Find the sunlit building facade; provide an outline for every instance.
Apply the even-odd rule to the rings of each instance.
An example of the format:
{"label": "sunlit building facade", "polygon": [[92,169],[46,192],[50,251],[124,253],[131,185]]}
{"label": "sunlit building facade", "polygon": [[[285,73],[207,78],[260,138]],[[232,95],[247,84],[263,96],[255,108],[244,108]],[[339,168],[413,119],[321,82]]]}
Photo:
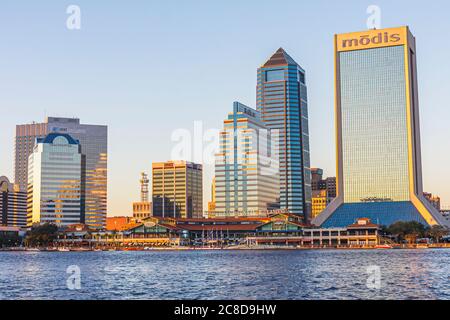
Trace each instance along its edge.
{"label": "sunlit building facade", "polygon": [[257,216],[270,210],[278,208],[279,196],[279,167],[276,141],[261,119],[259,112],[236,101],[233,105],[233,110],[224,122],[224,127],[220,134],[220,141],[219,152],[216,156],[215,171],[215,216]]}
{"label": "sunlit building facade", "polygon": [[203,210],[202,165],[184,161],[166,161],[168,162],[152,163],[152,195],[153,199],[152,204],[153,207],[152,212],[153,216],[159,217],[176,218],[201,218],[203,215]]}
{"label": "sunlit building facade", "polygon": [[312,218],[316,217],[325,210],[331,199],[328,197],[326,188],[321,190],[313,191],[312,194]]}
{"label": "sunlit building facade", "polygon": [[285,209],[294,214],[302,216],[305,221],[309,220],[311,211],[311,184],[309,139],[307,93],[305,78],[305,71],[281,48],[258,69],[257,102],[257,109],[261,114],[262,120],[269,129],[279,130],[279,154],[280,168],[279,172],[280,186],[280,208]]}
{"label": "sunlit building facade", "polygon": [[441,211],[441,200],[439,196],[431,194],[431,193],[424,192],[423,194],[424,196],[433,207],[437,209],[435,210]]}
{"label": "sunlit building facade", "polygon": [[211,184],[211,200],[212,201],[208,202],[208,215],[213,214],[215,214],[214,213],[216,209],[216,200],[215,196],[216,192],[216,178],[214,177]]}
{"label": "sunlit building facade", "polygon": [[26,191],[20,190],[19,186],[11,183],[7,177],[1,175],[0,180],[0,226],[19,227],[26,227],[27,211],[27,195]]}
{"label": "sunlit building facade", "polygon": [[88,225],[92,228],[102,228],[106,225],[107,205],[107,157],[108,139],[107,126],[101,125],[82,124],[78,118],[71,118],[49,117],[42,123],[35,123],[19,125],[16,126],[14,161],[15,182],[19,185],[21,189],[26,190],[28,179],[28,159],[34,149],[36,138],[43,138],[50,133],[59,133],[68,134],[80,142],[81,148],[81,153],[85,155],[82,171],[83,176],[82,187],[82,222]]}
{"label": "sunlit building facade", "polygon": [[29,227],[35,224],[51,223],[59,226],[63,226],[80,223],[82,219],[82,204],[81,200],[82,186],[82,168],[83,158],[79,141],[67,134],[50,133],[44,138],[37,138],[33,153],[29,156],[27,214],[27,226]]}
{"label": "sunlit building facade", "polygon": [[312,212],[311,217],[314,218],[324,211],[327,206],[336,196],[336,177],[331,177],[323,178],[323,169],[319,168],[311,168],[311,173],[312,201]]}
{"label": "sunlit building facade", "polygon": [[152,214],[152,204],[149,200],[149,191],[148,186],[149,182],[148,175],[144,172],[142,172],[141,175],[140,183],[141,189],[141,197],[140,202],[134,202],[133,205],[133,218],[140,221],[141,220],[150,217]]}
{"label": "sunlit building facade", "polygon": [[337,166],[337,198],[312,223],[328,227],[338,227],[347,225],[359,218],[369,218],[377,224],[389,225],[397,221],[415,221],[428,225],[444,224],[442,217],[423,197],[419,123],[416,54],[415,39],[407,27],[373,30],[335,35],[336,84]]}

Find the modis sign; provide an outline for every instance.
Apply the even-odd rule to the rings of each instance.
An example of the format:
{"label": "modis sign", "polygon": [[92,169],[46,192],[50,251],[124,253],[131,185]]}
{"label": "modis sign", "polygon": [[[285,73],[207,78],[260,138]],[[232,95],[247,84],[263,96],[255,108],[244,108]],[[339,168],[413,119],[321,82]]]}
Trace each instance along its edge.
{"label": "modis sign", "polygon": [[336,35],[337,51],[346,51],[367,49],[381,47],[401,45],[406,44],[407,38],[407,30],[406,26],[401,28],[386,29],[376,30],[368,30],[368,31],[343,34]]}

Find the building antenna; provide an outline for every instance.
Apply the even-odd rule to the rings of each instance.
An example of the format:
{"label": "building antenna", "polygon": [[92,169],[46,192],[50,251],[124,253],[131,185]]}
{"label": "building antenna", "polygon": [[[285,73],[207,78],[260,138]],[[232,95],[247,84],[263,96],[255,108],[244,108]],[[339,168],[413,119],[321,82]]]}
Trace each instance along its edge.
{"label": "building antenna", "polygon": [[141,202],[149,202],[149,188],[148,190],[149,181],[147,173],[143,172],[141,174],[140,184],[141,182]]}

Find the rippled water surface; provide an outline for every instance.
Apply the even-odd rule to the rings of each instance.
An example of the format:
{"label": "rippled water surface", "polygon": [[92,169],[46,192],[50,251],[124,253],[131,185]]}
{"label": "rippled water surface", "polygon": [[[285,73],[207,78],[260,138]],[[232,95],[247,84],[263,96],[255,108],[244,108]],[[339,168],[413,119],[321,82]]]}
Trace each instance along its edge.
{"label": "rippled water surface", "polygon": [[[450,250],[446,249],[426,250],[352,250],[282,251],[237,251],[95,252],[0,252],[0,299],[450,299]],[[67,289],[67,266],[78,265],[81,271],[81,290],[71,290]],[[380,266],[381,274],[381,289],[369,289],[366,284],[368,279],[367,266]]]}

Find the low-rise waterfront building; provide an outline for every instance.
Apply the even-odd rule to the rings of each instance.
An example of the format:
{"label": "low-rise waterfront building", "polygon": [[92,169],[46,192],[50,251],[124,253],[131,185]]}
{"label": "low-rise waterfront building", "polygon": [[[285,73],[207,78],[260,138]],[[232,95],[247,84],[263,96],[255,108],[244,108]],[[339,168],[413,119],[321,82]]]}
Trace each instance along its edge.
{"label": "low-rise waterfront building", "polygon": [[106,222],[106,230],[109,231],[120,231],[126,229],[128,226],[136,221],[136,219],[132,217],[126,216],[117,216],[113,217],[107,217]]}
{"label": "low-rise waterfront building", "polygon": [[[324,247],[373,247],[380,243],[379,225],[374,224],[368,219],[358,219],[355,223],[344,228],[334,228],[326,229],[307,226],[301,223],[301,217],[288,213],[278,213],[270,216],[262,217],[213,218],[207,219],[149,217],[140,223],[132,222],[123,226],[119,229],[112,229],[101,231],[96,231],[91,234],[91,244],[101,246],[133,247],[172,246],[215,247],[241,246],[250,248],[256,246]],[[64,238],[69,244],[70,240],[67,233]]]}
{"label": "low-rise waterfront building", "polygon": [[4,238],[2,239],[9,238],[17,238],[24,235],[26,233],[20,229],[22,228],[17,227],[5,226],[0,226],[0,238]]}

